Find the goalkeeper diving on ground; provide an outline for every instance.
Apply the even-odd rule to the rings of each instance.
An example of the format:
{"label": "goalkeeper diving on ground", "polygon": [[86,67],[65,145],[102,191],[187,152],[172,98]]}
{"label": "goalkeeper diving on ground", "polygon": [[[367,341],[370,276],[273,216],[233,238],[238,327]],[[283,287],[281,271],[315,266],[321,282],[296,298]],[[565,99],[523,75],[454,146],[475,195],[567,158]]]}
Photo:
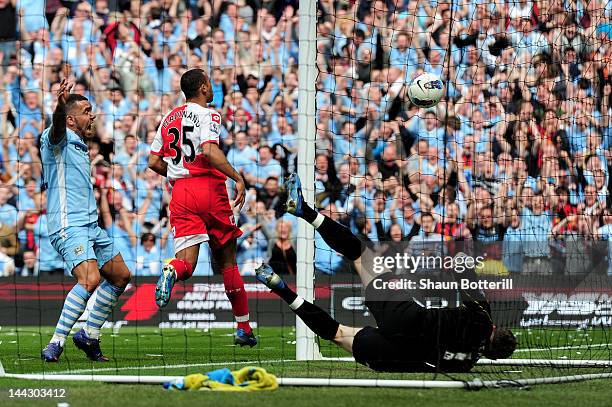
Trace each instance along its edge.
{"label": "goalkeeper diving on ground", "polygon": [[316,228],[320,235],[330,247],[353,262],[365,289],[365,304],[376,320],[377,327],[368,326],[361,328],[342,325],[320,308],[298,296],[268,265],[264,264],[256,270],[257,279],[283,299],[314,333],[324,339],[329,340],[352,354],[357,362],[376,371],[393,372],[468,372],[482,356],[492,359],[509,358],[516,347],[516,339],[510,330],[496,327],[492,321],[490,305],[481,292],[462,292],[464,300],[459,307],[425,309],[418,301],[410,299],[402,300],[392,299],[386,300],[373,293],[375,279],[381,279],[387,281],[398,277],[390,272],[376,275],[362,267],[360,260],[365,250],[370,250],[348,228],[317,212],[306,204],[302,196],[300,181],[296,174],[292,174],[286,182],[288,212],[305,220]]}

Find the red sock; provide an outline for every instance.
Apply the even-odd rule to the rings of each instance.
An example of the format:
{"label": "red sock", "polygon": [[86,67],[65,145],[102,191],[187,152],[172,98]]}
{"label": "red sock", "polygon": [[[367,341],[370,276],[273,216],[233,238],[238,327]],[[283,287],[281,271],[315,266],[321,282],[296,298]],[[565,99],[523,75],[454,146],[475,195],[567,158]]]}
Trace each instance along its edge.
{"label": "red sock", "polygon": [[244,284],[237,265],[229,267],[222,270],[226,294],[232,305],[232,311],[237,323],[238,328],[244,329],[248,333],[252,332],[249,323],[249,318],[248,299],[244,288]]}
{"label": "red sock", "polygon": [[184,260],[174,258],[169,264],[173,266],[175,269],[177,277],[177,280],[182,280],[180,281],[186,280],[191,277],[193,273],[193,269],[192,265],[188,262]]}

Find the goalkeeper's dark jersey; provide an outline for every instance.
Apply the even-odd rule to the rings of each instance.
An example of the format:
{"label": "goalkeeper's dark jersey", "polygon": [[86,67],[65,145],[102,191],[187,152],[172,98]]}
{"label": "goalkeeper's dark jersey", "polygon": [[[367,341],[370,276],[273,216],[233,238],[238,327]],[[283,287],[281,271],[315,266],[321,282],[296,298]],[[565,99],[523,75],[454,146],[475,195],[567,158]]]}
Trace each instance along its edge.
{"label": "goalkeeper's dark jersey", "polygon": [[490,307],[487,301],[467,301],[457,308],[449,308],[427,309],[414,301],[370,301],[366,293],[366,305],[376,320],[377,328],[368,327],[357,334],[353,346],[353,353],[357,361],[370,367],[375,370],[386,371],[437,371],[460,372],[469,371],[479,358],[492,333],[493,325],[490,316]]}
{"label": "goalkeeper's dark jersey", "polygon": [[[478,360],[484,347],[490,338],[493,328],[488,303],[465,302],[461,307],[452,309],[435,309],[425,310],[426,314],[425,318],[422,348],[430,363],[444,371],[469,371]],[[437,344],[432,348],[430,344]],[[439,362],[434,360],[439,358]]]}

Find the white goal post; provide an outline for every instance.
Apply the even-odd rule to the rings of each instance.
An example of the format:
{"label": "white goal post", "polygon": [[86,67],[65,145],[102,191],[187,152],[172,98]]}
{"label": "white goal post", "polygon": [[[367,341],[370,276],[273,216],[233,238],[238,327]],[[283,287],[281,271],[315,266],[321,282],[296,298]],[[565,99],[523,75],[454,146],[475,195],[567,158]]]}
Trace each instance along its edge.
{"label": "white goal post", "polygon": [[[303,193],[307,202],[314,202],[314,175],[316,116],[316,89],[315,85],[317,76],[316,61],[316,0],[300,1],[299,16],[299,62],[298,73],[299,83],[298,106],[298,159],[297,172],[303,183]],[[296,277],[297,293],[305,299],[312,302],[314,297],[314,231],[304,220],[298,220],[297,243],[297,266]],[[296,317],[296,360],[310,360],[319,359],[320,355],[314,334],[300,319]]]}

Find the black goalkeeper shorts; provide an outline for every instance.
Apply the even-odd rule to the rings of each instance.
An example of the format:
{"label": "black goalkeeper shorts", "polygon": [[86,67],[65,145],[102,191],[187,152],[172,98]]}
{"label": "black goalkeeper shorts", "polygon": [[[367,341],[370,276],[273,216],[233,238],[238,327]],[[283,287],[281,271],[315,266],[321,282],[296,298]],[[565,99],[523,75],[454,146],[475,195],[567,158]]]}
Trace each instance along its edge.
{"label": "black goalkeeper shorts", "polygon": [[[374,292],[372,281],[365,291],[365,304],[376,320],[377,328],[368,326],[359,331],[354,338],[353,347],[353,355],[358,363],[365,365],[376,371],[385,372],[420,372],[430,370],[423,358],[421,335],[423,331],[425,309],[412,300],[391,294],[381,296],[381,292]],[[384,280],[390,280],[398,277],[388,273],[376,278]]]}
{"label": "black goalkeeper shorts", "polygon": [[352,351],[354,357],[357,362],[379,372],[421,372],[430,370],[427,364],[422,361],[422,354],[416,347],[411,347],[409,343],[404,343],[391,340],[384,336],[378,328],[366,326],[357,333],[354,338]]}

